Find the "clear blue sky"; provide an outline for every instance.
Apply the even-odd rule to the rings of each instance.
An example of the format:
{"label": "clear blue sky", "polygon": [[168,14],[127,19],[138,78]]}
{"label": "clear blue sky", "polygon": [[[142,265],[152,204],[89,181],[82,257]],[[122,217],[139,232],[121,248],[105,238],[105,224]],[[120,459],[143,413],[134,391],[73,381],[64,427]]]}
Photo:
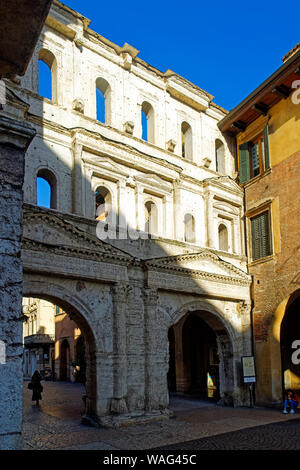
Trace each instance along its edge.
{"label": "clear blue sky", "polygon": [[214,101],[228,110],[234,107],[282,64],[281,59],[300,39],[299,29],[300,15],[300,0],[285,3],[277,0],[271,1],[267,0],[263,1],[254,0],[246,2],[239,1],[165,0],[128,0],[64,0],[63,3],[87,17],[91,20],[90,28],[121,46],[126,42],[140,50],[139,57],[163,72],[169,68],[215,96]]}

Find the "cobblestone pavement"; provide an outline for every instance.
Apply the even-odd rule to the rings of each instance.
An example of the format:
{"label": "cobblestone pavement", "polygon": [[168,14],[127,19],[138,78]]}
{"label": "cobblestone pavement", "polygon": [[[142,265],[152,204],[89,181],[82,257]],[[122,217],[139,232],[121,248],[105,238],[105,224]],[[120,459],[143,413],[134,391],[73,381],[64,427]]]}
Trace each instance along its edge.
{"label": "cobblestone pavement", "polygon": [[28,382],[24,383],[24,408],[23,449],[67,449],[80,450],[84,449],[107,450],[172,449],[176,450],[227,449],[300,449],[300,422],[299,415],[284,415],[277,410],[261,408],[237,408],[221,407],[214,404],[193,399],[174,397],[170,399],[170,407],[174,413],[174,417],[168,420],[140,425],[135,425],[114,429],[89,427],[81,424],[81,415],[83,411],[82,395],[85,388],[80,384],[74,384],[63,382],[43,382],[44,389],[42,402],[38,408],[31,400],[31,391],[27,389]]}

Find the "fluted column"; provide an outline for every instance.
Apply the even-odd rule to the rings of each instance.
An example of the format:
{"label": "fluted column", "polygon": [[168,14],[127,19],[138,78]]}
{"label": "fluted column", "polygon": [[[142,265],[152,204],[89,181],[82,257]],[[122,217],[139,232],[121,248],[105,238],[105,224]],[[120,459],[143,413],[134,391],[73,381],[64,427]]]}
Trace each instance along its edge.
{"label": "fluted column", "polygon": [[120,414],[127,412],[127,407],[125,399],[127,392],[127,364],[126,341],[126,312],[127,302],[128,284],[118,283],[112,287],[114,314],[114,359],[115,357],[114,366],[114,397],[111,404],[111,410],[113,413]]}
{"label": "fluted column", "polygon": [[215,239],[217,235],[215,232],[214,210],[213,205],[213,195],[209,193],[206,197],[206,212],[207,234],[207,246],[210,248],[216,248],[216,241]]}
{"label": "fluted column", "polygon": [[157,336],[156,331],[158,327],[157,320],[157,305],[158,299],[157,290],[152,288],[144,288],[144,296],[145,314],[144,318],[145,332],[145,407],[147,411],[154,410],[158,408],[157,385],[157,375],[159,372],[157,369],[157,345],[156,340]]}
{"label": "fluted column", "polygon": [[82,145],[75,140],[73,144],[73,158],[72,181],[72,210],[74,214],[83,215],[82,195],[82,164],[81,160],[82,154]]}

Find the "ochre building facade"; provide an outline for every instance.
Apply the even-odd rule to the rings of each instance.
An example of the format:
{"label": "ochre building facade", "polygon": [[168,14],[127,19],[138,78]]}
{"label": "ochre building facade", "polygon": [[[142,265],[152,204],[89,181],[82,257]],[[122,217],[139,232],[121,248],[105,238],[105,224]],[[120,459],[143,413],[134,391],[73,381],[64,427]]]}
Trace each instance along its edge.
{"label": "ochre building facade", "polygon": [[220,129],[236,135],[237,150],[240,182],[245,192],[245,218],[249,267],[249,273],[253,280],[252,296],[253,304],[253,320],[257,371],[256,404],[277,406],[282,402],[285,389],[291,388],[300,391],[299,349],[300,341],[299,319],[297,315],[299,311],[299,242],[300,122],[300,68],[300,53],[298,44],[285,58],[282,66],[236,108],[229,113],[220,123]]}

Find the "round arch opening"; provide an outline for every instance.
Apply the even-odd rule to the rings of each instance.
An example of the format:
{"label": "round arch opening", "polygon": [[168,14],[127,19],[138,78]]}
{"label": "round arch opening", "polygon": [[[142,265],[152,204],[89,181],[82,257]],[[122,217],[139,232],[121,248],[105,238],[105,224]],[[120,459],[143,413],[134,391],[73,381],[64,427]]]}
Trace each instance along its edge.
{"label": "round arch opening", "polygon": [[[82,383],[82,390],[81,403],[78,403],[78,410],[81,410],[83,415],[95,419],[97,415],[96,410],[97,383],[96,364],[96,349],[94,335],[86,317],[85,306],[76,301],[73,296],[56,286],[41,282],[23,282],[23,295],[28,301],[23,303],[24,321],[29,318],[33,318],[34,323],[25,331],[26,322],[24,323],[23,330],[25,352],[24,353],[24,374],[30,376],[36,369],[41,371],[45,380],[55,380]],[[40,312],[37,306],[32,309],[32,299],[44,302],[44,322],[39,321]],[[26,355],[30,350],[35,351],[33,362],[26,364]],[[46,327],[53,319],[54,329],[51,334]],[[72,336],[67,334],[72,330]]]}
{"label": "round arch opening", "polygon": [[215,313],[199,310],[186,312],[178,322],[170,327],[168,332],[169,346],[169,368],[167,377],[169,392],[192,396],[197,399],[211,401],[233,406],[234,375],[233,370],[233,351],[231,338],[221,319]]}

